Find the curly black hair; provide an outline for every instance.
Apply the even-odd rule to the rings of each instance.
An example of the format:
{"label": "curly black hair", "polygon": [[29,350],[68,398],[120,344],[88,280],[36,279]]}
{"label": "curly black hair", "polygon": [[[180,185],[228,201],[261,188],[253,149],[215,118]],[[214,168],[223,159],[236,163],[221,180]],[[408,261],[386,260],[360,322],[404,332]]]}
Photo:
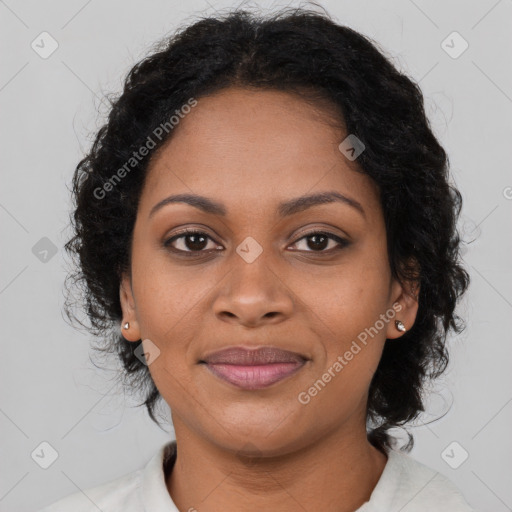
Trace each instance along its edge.
{"label": "curly black hair", "polygon": [[[120,357],[123,383],[141,393],[150,416],[158,425],[154,410],[160,395],[146,366],[134,353],[140,343],[127,342],[118,329],[122,318],[119,290],[122,273],[129,270],[132,234],[148,162],[172,135],[168,120],[179,113],[183,105],[230,86],[254,87],[300,94],[306,101],[328,103],[348,133],[356,134],[366,149],[357,159],[357,170],[371,177],[378,186],[387,231],[388,253],[392,275],[399,280],[419,283],[419,306],[414,326],[399,338],[387,343],[369,389],[367,412],[367,433],[370,443],[381,449],[398,444],[388,431],[416,419],[423,410],[423,386],[443,373],[448,363],[446,339],[450,329],[460,333],[466,325],[454,311],[457,303],[469,285],[469,276],[460,263],[462,241],[456,226],[463,199],[449,178],[447,154],[431,131],[419,85],[397,70],[374,41],[350,28],[334,22],[329,14],[302,8],[289,8],[265,16],[238,9],[213,17],[203,17],[162,40],[127,75],[122,93],[110,101],[108,120],[98,131],[89,153],[77,164],[72,183],[74,209],[71,218],[73,237],[64,245],[76,265],[66,280],[66,290],[81,290],[80,301],[88,318],[87,329],[103,342],[97,349]],[[64,307],[69,319],[78,320],[72,312],[75,294],[69,293]],[[154,147],[142,158],[138,152],[151,139]],[[155,138],[155,127],[167,126],[164,133]],[[411,450],[414,438],[408,432],[409,442],[403,450]]]}

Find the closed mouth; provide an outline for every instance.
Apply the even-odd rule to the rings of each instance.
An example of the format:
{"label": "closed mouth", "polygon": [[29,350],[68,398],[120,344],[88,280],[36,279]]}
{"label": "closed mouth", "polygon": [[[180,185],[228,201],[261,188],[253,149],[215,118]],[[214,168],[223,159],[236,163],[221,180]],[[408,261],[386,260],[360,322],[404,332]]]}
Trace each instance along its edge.
{"label": "closed mouth", "polygon": [[294,374],[304,366],[308,359],[300,354],[272,347],[261,347],[257,349],[247,349],[243,347],[232,347],[214,353],[199,361],[199,364],[203,364],[213,375],[239,388],[250,390],[265,388]]}
{"label": "closed mouth", "polygon": [[199,362],[210,364],[221,364],[244,365],[248,366],[281,363],[302,363],[308,359],[304,356],[297,353],[277,348],[278,347],[267,346],[254,349],[250,349],[241,346],[237,347],[231,347],[212,353]]}

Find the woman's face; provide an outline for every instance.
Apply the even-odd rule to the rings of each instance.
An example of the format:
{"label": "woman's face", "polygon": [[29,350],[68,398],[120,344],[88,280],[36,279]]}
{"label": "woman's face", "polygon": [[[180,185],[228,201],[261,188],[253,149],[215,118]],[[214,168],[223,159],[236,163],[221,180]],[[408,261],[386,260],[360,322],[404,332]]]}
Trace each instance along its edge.
{"label": "woman's face", "polygon": [[[386,339],[401,336],[393,321],[400,318],[409,329],[415,319],[417,303],[406,297],[398,283],[391,278],[386,246],[386,231],[377,188],[369,177],[351,169],[357,162],[348,160],[338,147],[347,135],[300,98],[283,92],[231,88],[201,99],[174,129],[173,137],[150,164],[134,227],[131,276],[125,275],[120,291],[124,317],[131,327],[122,333],[129,341],[143,340],[153,381],[170,407],[177,437],[186,432],[229,450],[239,450],[249,442],[266,454],[278,454],[304,447],[335,431],[346,436],[364,436],[368,389]],[[232,346],[256,347],[271,346],[301,354],[308,360],[287,377],[259,389],[248,389],[219,378],[201,361],[212,352]],[[321,193],[342,195],[351,200],[307,201],[297,208],[287,205],[302,197]],[[157,207],[164,199],[180,194],[202,196],[190,203],[169,201]],[[202,236],[186,235],[167,242],[185,228],[202,232]],[[217,205],[204,212],[203,204]]]}

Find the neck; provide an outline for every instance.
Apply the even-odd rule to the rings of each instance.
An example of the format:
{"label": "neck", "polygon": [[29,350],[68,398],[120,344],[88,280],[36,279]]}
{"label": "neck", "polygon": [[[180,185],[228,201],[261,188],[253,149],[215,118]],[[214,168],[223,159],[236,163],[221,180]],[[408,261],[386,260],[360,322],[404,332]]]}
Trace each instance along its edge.
{"label": "neck", "polygon": [[342,431],[331,433],[314,442],[278,456],[260,457],[243,457],[194,434],[177,418],[173,418],[178,451],[174,468],[166,480],[168,491],[179,510],[189,511],[214,512],[221,510],[241,510],[252,512],[270,509],[281,512],[294,512],[298,510],[321,510],[325,512],[354,512],[368,500],[380,477],[387,461],[386,455],[371,445],[367,439],[365,430],[360,436],[348,436]]}

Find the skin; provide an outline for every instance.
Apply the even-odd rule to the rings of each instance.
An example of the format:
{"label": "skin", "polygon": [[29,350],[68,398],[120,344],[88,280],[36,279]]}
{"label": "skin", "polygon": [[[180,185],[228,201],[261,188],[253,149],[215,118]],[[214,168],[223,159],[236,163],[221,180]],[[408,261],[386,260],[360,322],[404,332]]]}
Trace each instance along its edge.
{"label": "skin", "polygon": [[[309,389],[349,348],[354,339],[394,305],[402,308],[396,316],[409,330],[415,321],[418,305],[412,285],[402,286],[391,277],[386,247],[386,231],[377,187],[369,177],[354,170],[354,166],[337,147],[347,135],[326,112],[287,92],[231,88],[203,98],[181,122],[168,143],[152,158],[141,197],[133,237],[131,274],[124,274],[119,292],[125,321],[131,324],[122,334],[133,343],[143,338],[145,350],[161,351],[149,365],[152,379],[171,409],[178,449],[177,462],[165,483],[179,510],[312,511],[352,512],[369,500],[388,458],[368,442],[366,435],[366,407],[369,386],[385,344],[402,335],[392,320],[305,406],[296,397]],[[310,359],[298,373],[262,390],[243,390],[217,378],[198,362],[206,353],[233,345],[258,346],[271,345],[305,354]],[[341,201],[318,205],[281,219],[275,211],[280,202],[320,191],[336,191],[359,201],[365,214]],[[151,209],[168,195],[193,192],[225,204],[226,216],[206,213],[186,203],[169,203],[150,216]],[[264,251],[249,264],[235,250],[250,235]],[[166,248],[163,243],[184,227],[199,229],[209,237],[204,241],[183,237]],[[318,241],[304,236],[323,229],[351,242],[342,248],[335,240]],[[193,252],[192,257],[176,255],[171,249]]]}

